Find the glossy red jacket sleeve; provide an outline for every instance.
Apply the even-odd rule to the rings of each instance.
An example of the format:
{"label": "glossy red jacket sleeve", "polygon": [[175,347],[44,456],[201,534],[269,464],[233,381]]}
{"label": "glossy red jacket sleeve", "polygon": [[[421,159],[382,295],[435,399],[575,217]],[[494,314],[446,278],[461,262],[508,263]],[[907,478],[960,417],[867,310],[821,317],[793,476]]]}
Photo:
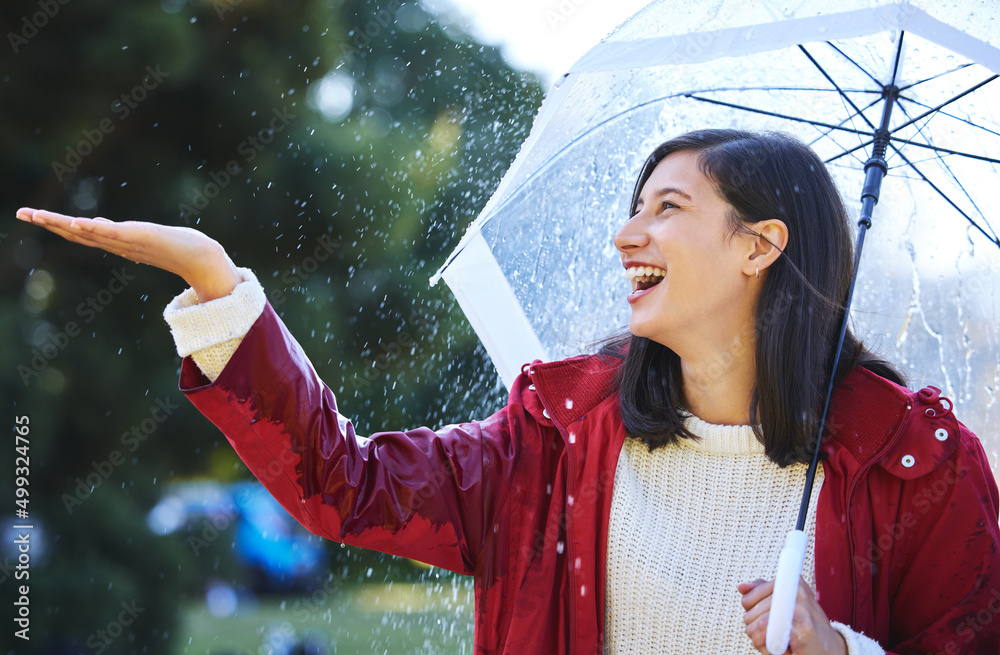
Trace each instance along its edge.
{"label": "glossy red jacket sleeve", "polygon": [[405,432],[383,432],[367,438],[356,435],[350,421],[339,413],[333,392],[323,383],[298,345],[268,303],[217,380],[211,384],[189,357],[182,364],[180,388],[190,401],[223,432],[241,459],[291,515],[313,533],[335,541],[407,557],[465,574],[472,574],[493,529],[494,519],[505,497],[515,456],[505,408],[485,421],[450,426],[434,431],[425,427]]}

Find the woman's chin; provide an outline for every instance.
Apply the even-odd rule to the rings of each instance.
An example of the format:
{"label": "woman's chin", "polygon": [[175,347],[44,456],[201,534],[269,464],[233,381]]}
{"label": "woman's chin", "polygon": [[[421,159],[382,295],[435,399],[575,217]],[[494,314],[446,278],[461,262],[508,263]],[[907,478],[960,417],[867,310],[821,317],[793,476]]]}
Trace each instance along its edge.
{"label": "woman's chin", "polygon": [[662,316],[658,321],[649,318],[638,316],[634,312],[630,319],[628,327],[630,332],[633,336],[645,338],[649,339],[670,348],[672,343],[670,331],[665,329]]}
{"label": "woman's chin", "polygon": [[644,320],[638,317],[634,312],[629,322],[629,331],[633,336],[647,338],[651,338],[654,332],[649,324],[648,320]]}

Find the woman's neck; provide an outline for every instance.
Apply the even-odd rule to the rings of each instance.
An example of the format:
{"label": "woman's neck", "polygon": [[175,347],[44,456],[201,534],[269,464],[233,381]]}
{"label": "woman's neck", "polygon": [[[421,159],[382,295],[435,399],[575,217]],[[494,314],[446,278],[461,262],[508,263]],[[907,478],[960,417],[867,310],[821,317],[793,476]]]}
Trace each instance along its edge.
{"label": "woman's neck", "polygon": [[756,379],[753,343],[748,339],[735,337],[726,348],[713,347],[693,356],[681,357],[681,369],[686,409],[705,422],[723,425],[745,425],[750,423],[750,402]]}

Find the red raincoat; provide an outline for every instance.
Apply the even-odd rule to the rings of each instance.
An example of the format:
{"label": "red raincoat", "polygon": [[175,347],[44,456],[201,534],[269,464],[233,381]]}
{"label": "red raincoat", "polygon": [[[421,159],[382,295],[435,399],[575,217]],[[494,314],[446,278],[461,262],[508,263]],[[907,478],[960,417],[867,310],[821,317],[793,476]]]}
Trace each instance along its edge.
{"label": "red raincoat", "polygon": [[[415,559],[475,577],[475,653],[600,655],[604,636],[606,547],[615,468],[625,436],[616,398],[609,386],[616,364],[591,357],[534,365],[515,380],[506,408],[481,422],[360,437],[337,411],[335,398],[268,304],[216,382],[211,385],[189,357],[183,361],[180,387],[194,405],[224,432],[240,457],[283,506],[310,531],[336,541]],[[837,389],[828,428],[824,483],[818,500],[815,561],[817,598],[828,616],[872,637],[892,653],[997,653],[1000,640],[1000,567],[997,488],[981,444],[950,412],[950,405],[933,387],[914,393],[858,368]]]}

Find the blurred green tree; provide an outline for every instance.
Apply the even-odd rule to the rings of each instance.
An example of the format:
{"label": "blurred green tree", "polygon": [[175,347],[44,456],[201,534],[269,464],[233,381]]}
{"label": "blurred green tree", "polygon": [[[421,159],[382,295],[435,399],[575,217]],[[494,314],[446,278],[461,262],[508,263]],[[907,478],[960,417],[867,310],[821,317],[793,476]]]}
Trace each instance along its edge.
{"label": "blurred green tree", "polygon": [[[181,536],[153,536],[144,519],[170,481],[206,476],[226,481],[247,477],[222,435],[183,400],[176,387],[179,362],[161,312],[183,285],[179,279],[66,242],[14,220],[15,208],[27,205],[78,215],[155,221],[197,227],[222,243],[237,263],[255,270],[276,308],[355,420],[359,432],[437,424],[486,415],[503,402],[496,374],[447,291],[426,285],[513,159],[543,94],[535,77],[512,71],[495,49],[477,44],[458,27],[428,15],[418,2],[342,0],[166,0],[143,2],[17,0],[0,5],[0,127],[1,210],[8,218],[0,227],[0,380],[8,425],[20,414],[31,417],[31,516],[36,527],[31,574],[32,652],[167,653],[176,632],[179,597],[197,594],[212,571],[232,574],[228,539],[197,556]],[[0,586],[13,594],[10,544],[4,544]],[[125,628],[113,628],[124,603],[143,608]],[[4,498],[13,498],[12,455],[0,483]]]}

